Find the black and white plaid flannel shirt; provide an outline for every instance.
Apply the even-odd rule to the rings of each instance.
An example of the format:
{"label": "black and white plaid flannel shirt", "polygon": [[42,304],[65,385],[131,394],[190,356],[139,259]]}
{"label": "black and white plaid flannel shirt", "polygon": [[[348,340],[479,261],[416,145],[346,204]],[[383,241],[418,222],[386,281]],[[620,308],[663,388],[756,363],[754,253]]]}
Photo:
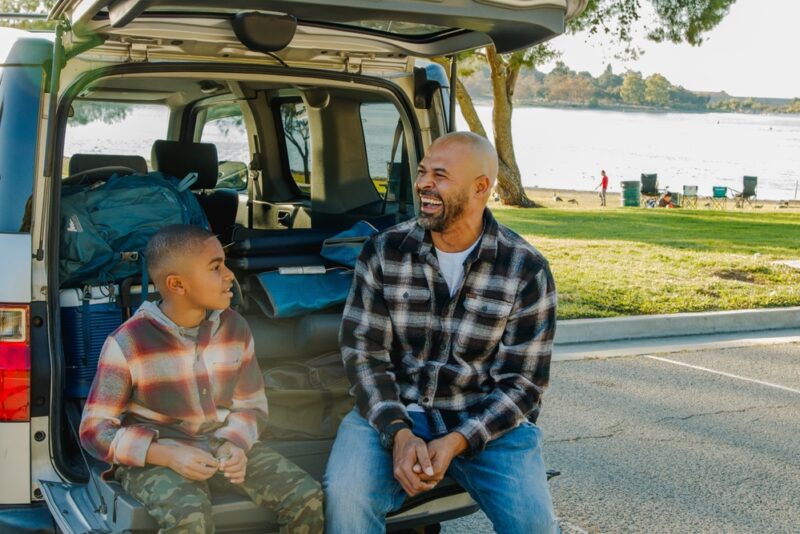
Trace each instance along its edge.
{"label": "black and white plaid flannel shirt", "polygon": [[440,271],[430,234],[411,219],[377,235],[365,245],[357,265],[340,332],[340,344],[345,365],[360,412],[378,431],[395,419],[410,420],[405,406],[418,403],[427,412],[434,436],[457,431],[469,441],[468,456],[483,450],[489,441],[514,428],[526,419],[535,422],[540,410],[542,390],[547,386],[556,318],[556,294],[554,281],[546,259],[519,235],[500,225],[486,208],[482,239],[465,260],[464,282],[453,298]]}

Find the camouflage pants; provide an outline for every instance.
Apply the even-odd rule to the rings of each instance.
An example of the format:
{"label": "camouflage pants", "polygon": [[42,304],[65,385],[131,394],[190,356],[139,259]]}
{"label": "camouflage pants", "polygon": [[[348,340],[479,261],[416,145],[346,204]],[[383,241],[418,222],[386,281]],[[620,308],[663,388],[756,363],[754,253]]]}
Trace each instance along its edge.
{"label": "camouflage pants", "polygon": [[232,484],[219,472],[206,481],[193,481],[185,478],[169,468],[157,466],[136,467],[120,466],[115,473],[115,477],[122,485],[126,491],[141,502],[158,524],[160,534],[209,534],[214,532],[209,493],[211,489],[244,493],[255,503],[276,513],[281,533],[306,534],[321,534],[323,530],[323,498],[319,483],[293,463],[261,442],[255,444],[247,455],[248,459],[245,481],[238,485]]}

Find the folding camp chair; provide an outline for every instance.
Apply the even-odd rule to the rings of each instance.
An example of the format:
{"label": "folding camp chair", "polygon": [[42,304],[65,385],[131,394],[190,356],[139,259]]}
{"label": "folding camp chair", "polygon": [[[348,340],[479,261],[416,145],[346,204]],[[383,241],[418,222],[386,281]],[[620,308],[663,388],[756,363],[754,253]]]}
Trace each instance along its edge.
{"label": "folding camp chair", "polygon": [[698,190],[698,186],[694,185],[689,186],[685,185],[683,187],[683,192],[681,200],[681,204],[683,208],[692,209],[696,209],[698,196],[697,194]]}
{"label": "folding camp chair", "polygon": [[743,187],[742,192],[734,191],[735,195],[734,196],[736,203],[736,207],[743,208],[745,203],[753,207],[753,202],[756,198],[757,177],[753,176],[743,176]]}
{"label": "folding camp chair", "polygon": [[649,174],[641,173],[641,187],[640,191],[642,204],[646,205],[648,199],[653,199],[657,200],[661,195],[658,186],[657,174]]}
{"label": "folding camp chair", "polygon": [[712,195],[711,200],[712,208],[726,209],[727,195],[728,188],[724,186],[713,186],[712,191]]}

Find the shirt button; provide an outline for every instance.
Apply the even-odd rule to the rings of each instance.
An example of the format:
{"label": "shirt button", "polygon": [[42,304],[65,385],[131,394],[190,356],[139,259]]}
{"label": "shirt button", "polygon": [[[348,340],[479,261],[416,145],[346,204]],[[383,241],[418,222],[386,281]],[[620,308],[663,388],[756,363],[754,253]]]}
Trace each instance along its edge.
{"label": "shirt button", "polygon": [[203,388],[201,392],[203,396],[207,394],[207,389],[205,388]]}

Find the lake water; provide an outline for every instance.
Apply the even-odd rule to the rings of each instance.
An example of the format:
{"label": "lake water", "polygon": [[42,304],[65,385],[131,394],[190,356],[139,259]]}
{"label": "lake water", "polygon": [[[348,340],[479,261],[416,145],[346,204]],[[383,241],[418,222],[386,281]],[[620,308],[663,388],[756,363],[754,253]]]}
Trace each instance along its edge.
{"label": "lake water", "polygon": [[[683,185],[698,185],[700,195],[711,195],[711,186],[720,185],[742,190],[742,175],[758,176],[758,197],[768,199],[793,199],[800,174],[800,117],[795,115],[771,115],[652,113],[519,107],[514,109],[513,126],[515,150],[525,186],[587,190],[594,188],[599,182],[600,169],[605,169],[610,178],[611,191],[618,191],[621,180],[638,180],[641,173],[658,173],[659,185],[681,193]],[[487,129],[491,132],[491,106],[477,106],[478,113]],[[468,128],[460,115],[459,130]]]}
{"label": "lake water", "polygon": [[[618,191],[621,180],[638,180],[641,173],[658,173],[660,186],[680,193],[684,185],[698,185],[701,196],[710,195],[712,186],[719,185],[741,189],[743,175],[758,175],[758,198],[783,200],[794,198],[796,185],[800,179],[800,117],[790,115],[706,114],[652,113],[519,107],[514,110],[513,121],[515,147],[524,186],[590,190],[598,184],[600,169],[605,169],[610,177],[611,191]],[[110,125],[96,122],[83,126],[70,126],[66,139],[66,154],[78,152],[139,153],[148,159],[153,141],[166,135],[167,110],[160,106],[142,106],[121,123]],[[220,159],[249,160],[246,137],[233,129],[226,132],[210,132],[220,152]],[[478,106],[478,112],[491,135],[491,106]],[[381,152],[371,167],[385,169],[385,154]],[[385,140],[387,154],[393,131],[390,127]],[[460,117],[459,128],[466,129],[466,123]]]}

